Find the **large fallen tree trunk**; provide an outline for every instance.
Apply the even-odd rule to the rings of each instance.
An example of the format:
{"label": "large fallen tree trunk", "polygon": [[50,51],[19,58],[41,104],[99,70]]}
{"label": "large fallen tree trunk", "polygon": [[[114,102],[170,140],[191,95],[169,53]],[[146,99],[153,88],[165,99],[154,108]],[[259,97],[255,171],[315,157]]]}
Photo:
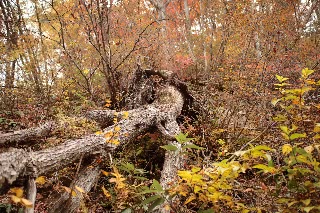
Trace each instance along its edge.
{"label": "large fallen tree trunk", "polygon": [[80,158],[82,154],[87,155],[105,149],[111,151],[115,149],[118,145],[117,142],[124,144],[131,140],[136,136],[144,131],[151,126],[165,125],[180,114],[183,103],[177,103],[171,104],[170,102],[175,100],[175,95],[180,94],[173,86],[169,86],[162,91],[162,95],[156,103],[144,106],[140,108],[128,111],[129,117],[103,130],[102,134],[92,134],[79,139],[70,140],[58,146],[34,152],[30,152],[20,149],[13,149],[0,154],[0,181],[5,179],[10,183],[16,180],[19,176],[32,175],[36,176],[57,170],[66,166]]}
{"label": "large fallen tree trunk", "polygon": [[[181,82],[174,78],[171,72],[165,71],[159,72],[148,70],[146,76],[158,75],[167,82],[156,90],[154,94],[150,94],[150,88],[146,91],[142,89],[147,87],[140,82],[134,90],[138,92],[128,97],[125,104],[133,109],[127,111],[117,112],[113,110],[97,110],[88,112],[86,116],[87,117],[95,120],[103,126],[107,126],[115,116],[120,120],[115,124],[104,129],[101,133],[88,135],[78,139],[69,140],[57,146],[38,151],[28,151],[21,149],[10,149],[6,152],[0,153],[0,184],[4,182],[11,184],[19,178],[28,177],[34,177],[58,170],[76,161],[81,157],[84,157],[104,151],[111,152],[120,145],[123,145],[133,140],[137,136],[151,127],[158,127],[161,133],[169,139],[170,143],[174,143],[174,135],[178,134],[180,130],[176,120],[181,112],[186,99],[190,100],[190,96],[188,96],[185,85]],[[177,169],[179,169],[183,159],[178,148],[177,152],[167,151],[163,171],[161,177],[161,184],[165,190],[174,182]],[[153,102],[150,98],[149,95],[154,95]],[[139,81],[139,75],[138,76],[135,80]],[[96,177],[99,174],[95,173]],[[139,68],[138,71],[142,72]]]}

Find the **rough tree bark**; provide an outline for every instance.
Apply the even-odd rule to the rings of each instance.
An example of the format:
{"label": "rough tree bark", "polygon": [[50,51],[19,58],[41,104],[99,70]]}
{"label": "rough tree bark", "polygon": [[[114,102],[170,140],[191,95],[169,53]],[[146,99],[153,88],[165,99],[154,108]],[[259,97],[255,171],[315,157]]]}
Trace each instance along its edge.
{"label": "rough tree bark", "polygon": [[[169,142],[178,146],[173,137],[181,131],[176,120],[181,113],[184,103],[190,103],[193,99],[188,93],[186,85],[179,81],[172,72],[166,71],[142,70],[139,68],[133,81],[135,88],[131,88],[133,92],[128,95],[124,103],[127,107],[129,116],[128,118],[123,118],[124,111],[118,112],[111,110],[96,110],[88,112],[86,116],[107,127],[116,115],[119,122],[104,129],[101,134],[91,134],[78,139],[69,140],[57,146],[37,151],[28,151],[21,149],[10,149],[0,154],[0,183],[12,184],[16,180],[22,178],[29,178],[29,185],[33,186],[32,181],[34,177],[58,170],[78,160],[83,157],[103,152],[111,152],[120,145],[131,142],[137,136],[151,127],[158,127],[159,131],[168,138]],[[165,156],[165,160],[163,170],[161,174],[161,183],[164,189],[168,189],[175,180],[177,169],[180,169],[183,159],[178,148],[176,152],[168,151]],[[88,192],[99,175],[98,170],[83,171],[70,187],[76,185],[83,188]],[[80,201],[79,198],[66,199],[67,195],[63,194],[56,204],[54,209],[68,209],[64,212],[74,212],[78,209]],[[31,130],[23,130],[27,133],[25,137],[20,135],[9,141],[14,141],[23,140],[31,135],[37,136],[39,134],[29,134],[29,132],[34,132],[38,133],[40,129],[34,128]],[[149,78],[155,75],[161,77],[164,83],[157,87]],[[163,208],[160,212],[167,212]],[[155,98],[149,98],[152,94]],[[148,88],[146,91],[142,88]],[[113,132],[113,136],[109,135]]]}
{"label": "rough tree bark", "polygon": [[31,128],[17,131],[10,133],[0,134],[0,144],[11,143],[24,141],[38,139],[36,138],[44,137],[50,134],[55,129],[56,125],[56,123],[52,121],[49,121],[43,124],[38,127]]}

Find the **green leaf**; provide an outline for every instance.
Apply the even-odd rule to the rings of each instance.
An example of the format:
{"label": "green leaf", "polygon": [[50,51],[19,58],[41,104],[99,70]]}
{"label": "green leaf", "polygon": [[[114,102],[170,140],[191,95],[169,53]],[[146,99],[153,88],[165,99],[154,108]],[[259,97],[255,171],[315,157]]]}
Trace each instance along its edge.
{"label": "green leaf", "polygon": [[134,170],[134,165],[130,163],[121,163],[122,167],[119,168],[123,170],[125,171],[128,171],[129,172]]}
{"label": "green leaf", "polygon": [[118,166],[117,168],[119,169],[127,172],[130,173],[130,170],[123,166]]}
{"label": "green leaf", "polygon": [[182,147],[182,149],[184,149],[188,148],[200,150],[204,149],[204,148],[191,143],[192,144],[188,144]]}
{"label": "green leaf", "polygon": [[304,156],[311,156],[307,153],[309,152],[305,152],[307,151],[302,148],[296,147],[294,147],[294,152],[296,152]]}
{"label": "green leaf", "polygon": [[154,190],[163,191],[162,187],[158,181],[154,179],[153,178],[153,183],[150,187],[151,190],[156,189]]}
{"label": "green leaf", "polygon": [[143,194],[158,193],[159,193],[159,190],[152,190],[146,189],[148,190],[145,190],[139,193],[140,194],[142,195]]}
{"label": "green leaf", "polygon": [[193,140],[195,138],[187,138],[187,134],[179,133],[179,134],[175,136],[176,140],[181,144],[189,142]]}
{"label": "green leaf", "polygon": [[120,213],[131,213],[132,211],[132,209],[130,208],[128,208],[123,211]]}
{"label": "green leaf", "polygon": [[167,145],[161,146],[160,147],[168,151],[175,151],[179,149],[175,146],[171,144]]}
{"label": "green leaf", "polygon": [[129,170],[134,170],[134,165],[130,163],[127,163],[126,166]]}
{"label": "green leaf", "polygon": [[152,212],[153,209],[158,206],[162,204],[165,200],[165,199],[161,197],[161,198],[156,199],[154,202],[154,203],[151,204],[147,212]]}
{"label": "green leaf", "polygon": [[154,195],[156,196],[152,196],[143,201],[141,204],[144,205],[148,204],[153,201],[162,197],[159,195]]}
{"label": "green leaf", "polygon": [[143,174],[147,173],[144,169],[140,169],[136,168],[135,170],[134,168],[134,174]]}
{"label": "green leaf", "polygon": [[305,138],[306,137],[306,133],[295,133],[291,135],[290,134],[290,138],[289,136],[290,140],[292,140],[300,138]]}
{"label": "green leaf", "polygon": [[268,166],[270,167],[274,167],[274,163],[272,159],[271,155],[267,154],[265,154],[265,156],[268,162]]}
{"label": "green leaf", "polygon": [[134,178],[145,181],[145,180],[149,180],[150,179],[140,176],[133,176]]}

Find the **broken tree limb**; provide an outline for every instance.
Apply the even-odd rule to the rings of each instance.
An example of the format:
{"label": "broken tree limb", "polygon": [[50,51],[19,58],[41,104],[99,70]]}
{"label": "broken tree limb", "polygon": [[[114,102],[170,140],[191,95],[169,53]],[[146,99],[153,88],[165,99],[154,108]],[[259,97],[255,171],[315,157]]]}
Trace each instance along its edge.
{"label": "broken tree limb", "polygon": [[[71,189],[76,192],[76,196],[71,196],[73,195],[65,191],[56,201],[55,199],[53,203],[51,203],[49,213],[63,213],[67,212],[69,213],[76,212],[79,208],[81,202],[83,202],[84,204],[85,194],[89,192],[94,185],[98,180],[100,175],[100,170],[99,166],[91,167],[93,166],[88,166],[80,172],[77,178],[71,183],[70,188]],[[76,186],[80,188],[84,192],[79,192],[76,188]]]}
{"label": "broken tree limb", "polygon": [[[99,135],[95,134],[85,136],[79,139],[69,140],[64,143],[54,147],[34,152],[30,152],[19,149],[14,149],[0,154],[0,180],[6,179],[10,184],[20,176],[31,175],[37,176],[49,172],[57,170],[66,166],[79,159],[82,154],[87,155],[97,152],[104,149],[111,151],[115,149],[118,146],[116,141],[120,141],[121,145],[128,142],[151,126],[155,126],[169,120],[171,120],[180,114],[183,102],[175,102],[176,96],[180,92],[174,87],[168,86],[159,93],[159,100],[152,104],[128,111],[128,119],[123,119],[118,123],[103,130],[102,134]],[[112,133],[117,133],[113,135],[109,135]],[[109,143],[113,141],[115,143]]]}
{"label": "broken tree limb", "polygon": [[[115,117],[117,117],[117,123],[104,129],[101,133],[84,136],[78,139],[69,140],[57,146],[38,151],[33,152],[20,149],[12,149],[0,154],[0,182],[5,180],[10,184],[18,178],[27,176],[34,177],[63,168],[74,162],[84,156],[84,157],[103,152],[111,152],[120,145],[123,145],[132,141],[137,136],[152,127],[158,127],[159,131],[167,138],[169,145],[170,143],[179,148],[176,152],[167,151],[160,181],[163,188],[168,190],[171,185],[175,183],[177,171],[183,164],[184,159],[181,154],[181,145],[176,142],[174,136],[181,132],[177,122],[177,118],[181,113],[187,102],[187,106],[193,99],[188,93],[186,85],[178,80],[173,73],[164,70],[161,74],[142,70],[140,74],[132,81],[136,85],[133,92],[129,93],[122,106],[127,111],[117,112],[113,110],[94,110],[87,113],[85,117],[96,121],[102,126],[106,126],[110,125]],[[65,203],[68,209],[72,209],[72,206],[79,206],[78,200],[72,200]],[[160,76],[164,82],[158,83],[148,78],[153,75]],[[168,212],[165,208],[161,208],[161,213]],[[74,181],[76,182],[80,180],[81,176]],[[166,204],[171,204],[168,199]],[[100,175],[96,173],[96,178]]]}
{"label": "broken tree limb", "polygon": [[43,124],[38,127],[28,128],[29,129],[20,130],[10,133],[8,133],[0,134],[0,144],[11,143],[25,141],[32,139],[35,139],[47,136],[52,133],[52,132],[56,127],[56,123],[52,121],[50,121]]}
{"label": "broken tree limb", "polygon": [[34,213],[34,212],[36,197],[37,190],[36,185],[35,178],[34,178],[30,176],[27,183],[27,199],[32,203],[32,207],[25,207],[24,213]]}

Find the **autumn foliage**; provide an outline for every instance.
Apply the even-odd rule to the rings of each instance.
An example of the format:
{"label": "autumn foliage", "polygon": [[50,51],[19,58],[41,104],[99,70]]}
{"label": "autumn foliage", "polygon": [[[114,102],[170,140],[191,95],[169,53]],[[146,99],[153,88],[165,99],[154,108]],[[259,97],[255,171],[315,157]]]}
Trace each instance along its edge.
{"label": "autumn foliage", "polygon": [[[188,87],[198,105],[196,116],[178,117],[180,127],[184,133],[176,137],[188,159],[169,190],[163,189],[158,182],[163,160],[154,155],[163,156],[165,151],[177,151],[177,146],[163,144],[166,138],[153,131],[138,136],[136,144],[125,147],[113,156],[97,158],[94,165],[102,169],[102,176],[96,188],[86,195],[81,187],[66,187],[76,169],[72,167],[38,179],[40,201],[37,205],[40,213],[45,211],[45,197],[52,188],[58,192],[68,191],[72,196],[83,195],[81,209],[85,212],[93,205],[96,211],[139,212],[155,211],[159,206],[173,212],[320,212],[319,190],[320,186],[320,116],[320,88],[320,0],[301,1],[295,0],[84,0],[56,0],[48,1],[26,0],[0,0],[0,133],[31,127],[50,119],[58,119],[63,127],[55,131],[56,136],[42,139],[43,145],[31,144],[33,150],[57,145],[64,139],[74,138],[89,133],[102,134],[96,124],[72,117],[81,115],[84,111],[96,108],[121,111],[125,109],[124,99],[130,92],[130,81],[136,68],[173,71]],[[22,188],[16,187],[0,195],[0,209],[31,207]],[[121,143],[118,139],[120,129],[116,113],[113,130],[104,134],[106,142],[117,145]],[[128,119],[129,113],[125,110],[121,119]],[[153,79],[161,89],[161,80]],[[0,153],[8,147],[0,146]]]}

